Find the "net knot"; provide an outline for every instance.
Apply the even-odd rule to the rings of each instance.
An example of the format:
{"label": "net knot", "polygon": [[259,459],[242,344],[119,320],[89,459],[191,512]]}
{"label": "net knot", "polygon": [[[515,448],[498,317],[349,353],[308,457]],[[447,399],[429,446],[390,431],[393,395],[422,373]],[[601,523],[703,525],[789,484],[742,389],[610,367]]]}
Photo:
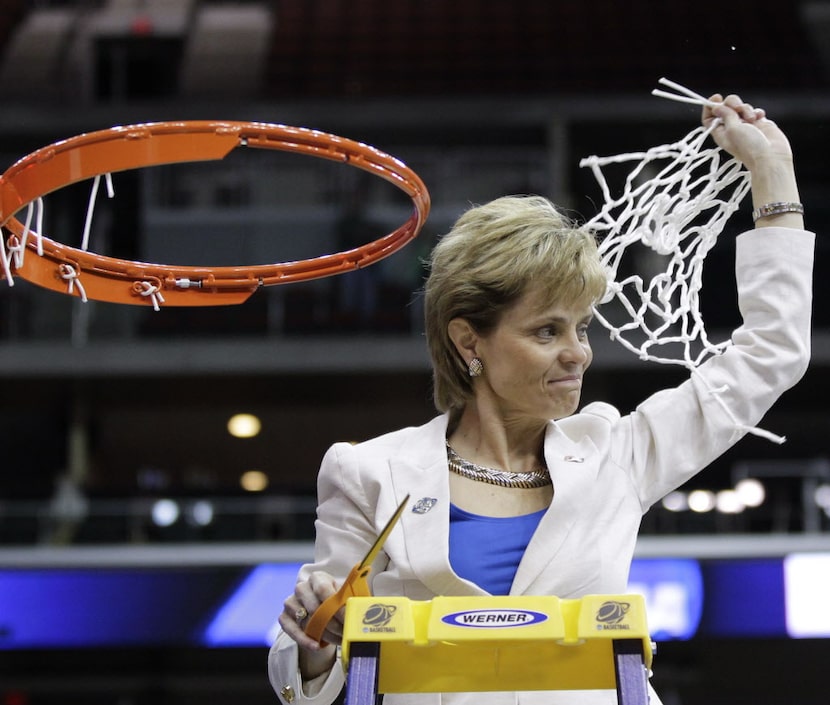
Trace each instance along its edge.
{"label": "net knot", "polygon": [[25,247],[25,243],[19,239],[16,235],[12,234],[8,239],[7,243],[7,247],[10,259],[12,261],[15,268],[23,267]]}
{"label": "net knot", "polygon": [[137,281],[134,285],[134,289],[140,296],[149,297],[155,311],[160,311],[160,303],[164,303],[164,298],[161,292],[161,288],[160,286],[149,281]]}
{"label": "net knot", "polygon": [[80,280],[80,270],[70,263],[61,263],[59,266],[59,276],[67,282],[68,292],[70,294],[74,293],[75,288],[77,285],[78,295],[85,304],[87,300],[85,289]]}

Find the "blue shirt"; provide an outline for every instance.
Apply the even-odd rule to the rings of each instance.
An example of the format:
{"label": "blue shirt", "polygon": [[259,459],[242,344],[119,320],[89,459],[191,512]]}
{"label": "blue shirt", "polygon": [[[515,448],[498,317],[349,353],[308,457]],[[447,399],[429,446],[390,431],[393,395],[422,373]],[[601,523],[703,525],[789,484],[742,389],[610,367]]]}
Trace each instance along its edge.
{"label": "blue shirt", "polygon": [[508,595],[519,563],[532,536],[546,510],[515,517],[488,517],[467,512],[451,503],[450,508],[449,555],[451,567],[458,576],[474,582],[489,593],[495,595]]}

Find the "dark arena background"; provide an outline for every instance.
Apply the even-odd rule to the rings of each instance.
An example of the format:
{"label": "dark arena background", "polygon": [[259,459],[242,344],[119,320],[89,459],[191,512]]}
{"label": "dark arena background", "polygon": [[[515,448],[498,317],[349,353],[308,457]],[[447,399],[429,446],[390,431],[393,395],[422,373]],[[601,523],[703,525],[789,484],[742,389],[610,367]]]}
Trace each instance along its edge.
{"label": "dark arena background", "polygon": [[[0,0],[0,161],[4,170],[34,149],[83,133],[119,125],[176,120],[260,121],[312,128],[367,143],[401,159],[425,181],[433,208],[423,232],[405,248],[372,267],[334,277],[261,289],[240,306],[184,308],[105,304],[40,289],[18,279],[0,290],[0,705],[257,705],[277,702],[266,678],[266,652],[299,563],[311,557],[317,467],[328,445],[423,422],[434,414],[418,292],[429,247],[467,206],[507,193],[542,193],[583,219],[594,214],[601,196],[580,158],[639,150],[680,139],[698,124],[699,108],[650,96],[663,75],[701,94],[736,92],[771,115],[792,139],[808,227],[818,234],[812,364],[803,381],[780,400],[761,425],[789,439],[781,446],[750,436],[645,518],[630,587],[645,593],[657,645],[653,680],[666,705],[825,705],[830,643],[830,315],[827,304],[830,260],[830,3],[822,0],[637,1],[601,0],[109,0],[45,1]],[[407,218],[412,206],[392,185],[349,167],[301,156],[243,150],[220,162],[139,169],[114,175],[114,197],[99,193],[90,232],[91,250],[127,259],[193,265],[241,265],[298,260],[354,247],[388,233]],[[641,362],[594,327],[595,360],[582,397],[608,400],[626,412],[650,392],[684,378],[680,368]],[[734,234],[751,225],[748,202],[734,215],[706,263],[702,309],[712,339],[723,339],[737,320],[731,288]],[[45,198],[43,233],[76,247],[84,227],[90,190],[88,182],[59,190]],[[747,488],[756,493],[737,505],[733,499]]]}

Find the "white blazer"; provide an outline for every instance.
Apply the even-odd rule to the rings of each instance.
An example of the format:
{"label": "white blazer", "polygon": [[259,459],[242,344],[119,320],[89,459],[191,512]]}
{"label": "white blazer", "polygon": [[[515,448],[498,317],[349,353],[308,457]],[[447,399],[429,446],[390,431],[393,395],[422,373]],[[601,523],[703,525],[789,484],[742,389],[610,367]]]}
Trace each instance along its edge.
{"label": "white blazer", "polygon": [[[777,398],[803,375],[809,362],[813,244],[812,232],[764,227],[738,237],[736,270],[743,325],[732,334],[732,344],[724,353],[707,361],[683,385],[654,394],[625,417],[607,403],[589,403],[579,414],[548,424],[544,452],[553,481],[554,497],[525,552],[511,588],[511,595],[554,595],[568,599],[594,594],[625,592],[640,521],[649,507],[709,464],[758,423]],[[448,558],[449,488],[445,443],[448,418],[445,414],[420,427],[402,429],[359,444],[335,443],[324,456],[318,479],[318,509],[314,563],[302,567],[298,581],[317,569],[342,577],[360,560],[407,493],[413,506],[422,497],[436,501],[425,514],[406,509],[374,565],[370,582],[375,595],[400,595],[423,601],[439,595],[485,595],[480,587],[454,574]],[[344,674],[339,662],[330,673],[304,685],[298,675],[296,643],[281,632],[269,654],[269,678],[282,703],[331,703],[344,685]],[[386,705],[468,705],[559,705],[617,703],[614,691],[505,692],[498,693],[386,695]]]}

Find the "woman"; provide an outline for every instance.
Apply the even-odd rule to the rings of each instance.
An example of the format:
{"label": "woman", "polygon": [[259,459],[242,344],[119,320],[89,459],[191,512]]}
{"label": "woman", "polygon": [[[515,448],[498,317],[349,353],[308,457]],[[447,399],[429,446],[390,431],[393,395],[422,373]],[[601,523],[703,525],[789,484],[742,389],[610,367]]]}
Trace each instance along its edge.
{"label": "woman", "polygon": [[[335,444],[325,456],[320,472],[315,563],[302,567],[294,594],[286,599],[280,622],[282,630],[269,655],[270,679],[282,702],[331,703],[345,682],[336,651],[342,632],[342,613],[329,623],[322,648],[302,632],[308,618],[362,557],[405,494],[413,498],[375,564],[371,578],[372,593],[426,600],[438,595],[554,595],[564,598],[624,592],[640,520],[649,507],[723,453],[737,438],[736,424],[753,427],[779,396],[805,373],[809,357],[813,234],[804,231],[789,142],[776,125],[738,97],[714,95],[717,106],[703,108],[703,124],[721,118],[712,135],[719,145],[743,162],[751,174],[756,229],[738,237],[736,270],[743,324],[732,336],[733,345],[701,366],[699,373],[678,387],[654,394],[626,417],[605,403],[590,403],[577,415],[582,379],[593,358],[587,335],[593,307],[605,286],[593,236],[568,222],[544,199],[507,197],[468,211],[434,249],[425,299],[428,341],[434,366],[435,403],[443,414],[420,428],[406,428],[357,445]],[[546,703],[616,703],[616,694],[608,691],[387,695],[385,703]],[[708,390],[720,387],[727,412]]]}

